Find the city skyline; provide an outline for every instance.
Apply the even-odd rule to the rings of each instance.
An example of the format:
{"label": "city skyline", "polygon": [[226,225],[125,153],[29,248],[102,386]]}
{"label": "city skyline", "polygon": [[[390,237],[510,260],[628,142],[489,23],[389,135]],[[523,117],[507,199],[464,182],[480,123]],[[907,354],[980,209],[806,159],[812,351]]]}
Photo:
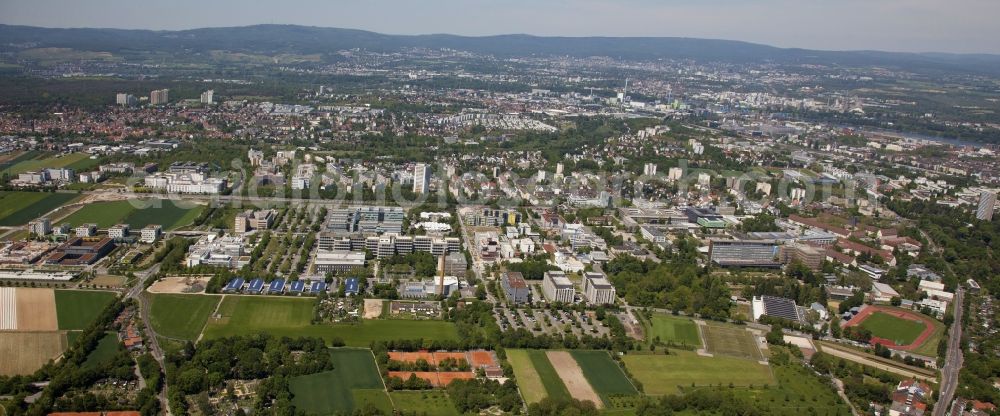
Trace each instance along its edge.
{"label": "city skyline", "polygon": [[88,27],[165,30],[269,24],[295,24],[312,26],[353,28],[391,34],[421,34],[444,33],[469,36],[481,36],[520,33],[542,36],[683,37],[737,40],[782,47],[828,50],[878,50],[908,52],[1000,53],[1000,46],[993,40],[1000,36],[1000,28],[990,17],[1000,14],[1000,3],[977,0],[961,0],[945,3],[930,0],[900,1],[896,0],[829,2],[793,2],[785,0],[740,1],[736,0],[714,0],[709,2],[628,0],[621,2],[552,0],[538,4],[521,0],[498,2],[484,0],[419,2],[403,2],[396,0],[378,0],[356,4],[333,3],[302,0],[286,4],[244,4],[226,0],[204,4],[185,0],[167,5],[107,0],[82,3],[45,0],[36,2],[14,2],[0,5],[0,23],[50,27]]}

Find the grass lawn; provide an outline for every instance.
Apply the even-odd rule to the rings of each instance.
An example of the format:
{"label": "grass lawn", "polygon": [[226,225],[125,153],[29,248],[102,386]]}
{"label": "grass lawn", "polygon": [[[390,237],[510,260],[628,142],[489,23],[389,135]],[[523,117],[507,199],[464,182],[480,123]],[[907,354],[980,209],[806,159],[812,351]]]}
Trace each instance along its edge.
{"label": "grass lawn", "polygon": [[129,201],[115,201],[113,202],[98,202],[86,205],[64,219],[60,223],[67,222],[73,227],[88,223],[96,223],[99,228],[107,228],[120,223],[135,210],[135,209]]}
{"label": "grass lawn", "polygon": [[158,224],[163,226],[164,230],[172,230],[192,223],[201,213],[206,208],[202,205],[194,205],[182,203],[183,207],[178,207],[173,201],[165,200],[147,200],[130,214],[124,221],[134,229],[139,229],[151,224]]}
{"label": "grass lawn", "polygon": [[937,355],[937,348],[941,338],[945,335],[945,325],[939,321],[934,320],[934,331],[930,337],[921,345],[914,350],[915,353],[927,356],[933,357]]}
{"label": "grass lawn", "polygon": [[430,390],[428,391],[394,391],[389,393],[396,410],[406,414],[418,414],[451,416],[458,416],[459,414],[446,392],[441,390]]}
{"label": "grass lawn", "polygon": [[37,159],[27,159],[11,165],[3,171],[14,175],[25,172],[48,168],[59,168],[68,167],[73,169],[82,170],[93,166],[92,162],[96,163],[96,160],[89,160],[90,155],[83,153],[75,153],[71,154]]}
{"label": "grass lawn", "polygon": [[288,384],[293,396],[292,401],[296,408],[309,413],[322,414],[349,414],[364,404],[355,402],[355,397],[367,401],[376,399],[376,395],[370,392],[362,392],[355,396],[355,390],[377,390],[383,394],[377,398],[384,398],[384,388],[371,351],[366,349],[332,349],[330,353],[334,366],[334,370],[292,378]]}
{"label": "grass lawn", "polygon": [[133,200],[123,201],[99,202],[87,205],[66,218],[63,222],[69,222],[73,227],[86,223],[97,223],[99,228],[106,228],[119,223],[129,224],[133,230],[138,230],[150,224],[158,224],[163,226],[164,230],[170,230],[189,224],[194,221],[205,207],[200,205],[179,207],[169,200]]}
{"label": "grass lawn", "polygon": [[665,344],[672,342],[675,344],[692,346],[697,348],[701,348],[701,340],[696,326],[692,320],[685,318],[674,317],[669,315],[654,313],[650,321],[650,329],[648,333],[647,339],[651,340],[657,337]]}
{"label": "grass lawn", "polygon": [[334,338],[341,338],[348,346],[367,347],[374,341],[403,339],[458,340],[457,331],[453,323],[444,321],[370,320],[357,324],[311,324],[315,300],[311,298],[248,296],[227,296],[219,309],[221,319],[210,319],[204,330],[204,338],[216,338],[265,332],[275,336],[304,337],[321,337],[329,342]]}
{"label": "grass lawn", "polygon": [[87,358],[83,363],[81,367],[84,369],[93,369],[100,365],[109,361],[113,358],[119,347],[119,342],[116,334],[112,332],[108,332],[98,343],[94,350],[90,352]]}
{"label": "grass lawn", "polygon": [[871,331],[874,336],[886,339],[891,340],[898,345],[906,345],[910,344],[924,331],[925,327],[923,323],[900,318],[881,312],[875,312],[863,321],[860,326]]}
{"label": "grass lawn", "polygon": [[60,330],[85,330],[117,296],[114,292],[77,290],[55,290],[55,298],[57,309],[58,326]]}
{"label": "grass lawn", "polygon": [[507,358],[511,365],[523,398],[528,403],[537,403],[546,397],[545,388],[539,375],[532,364],[531,359],[528,354],[529,350],[522,350],[508,349],[506,352]]}
{"label": "grass lawn", "polygon": [[588,382],[601,397],[605,404],[609,403],[609,397],[613,395],[634,395],[639,394],[619,366],[606,351],[571,351],[571,355],[581,368]]}
{"label": "grass lawn", "polygon": [[59,207],[68,203],[79,196],[75,194],[38,192],[5,191],[0,193],[0,225],[5,226],[23,225]]}
{"label": "grass lawn", "polygon": [[679,350],[672,350],[670,355],[627,354],[623,358],[626,366],[636,379],[642,383],[646,394],[653,395],[663,395],[680,393],[679,388],[689,388],[693,385],[698,386],[713,386],[721,383],[727,387],[730,382],[737,386],[761,386],[765,384],[774,385],[775,381],[768,366],[752,361],[725,356],[703,357],[691,352]]}
{"label": "grass lawn", "polygon": [[205,295],[159,294],[149,294],[151,301],[150,318],[153,329],[159,334],[170,338],[190,340],[196,340],[201,332],[211,314],[220,300],[221,296]]}
{"label": "grass lawn", "polygon": [[532,365],[538,374],[547,396],[556,399],[569,399],[571,396],[567,388],[549,360],[545,350],[528,350],[527,353]]}
{"label": "grass lawn", "polygon": [[718,355],[724,355],[743,358],[753,360],[762,360],[761,354],[753,337],[746,329],[745,327],[711,322],[701,328],[705,332],[706,348],[710,353]]}
{"label": "grass lawn", "polygon": [[[376,409],[382,414],[392,414],[393,410],[392,403],[389,398],[388,393],[383,389],[353,389],[351,392],[354,405],[362,414],[377,414],[369,411]],[[435,413],[427,413],[430,414],[437,414]]]}

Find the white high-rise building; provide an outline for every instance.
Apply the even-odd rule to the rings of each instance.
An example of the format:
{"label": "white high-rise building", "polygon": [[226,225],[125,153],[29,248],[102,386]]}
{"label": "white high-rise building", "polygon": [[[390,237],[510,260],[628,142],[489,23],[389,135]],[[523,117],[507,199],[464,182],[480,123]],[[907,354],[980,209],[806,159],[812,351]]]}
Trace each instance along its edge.
{"label": "white high-rise building", "polygon": [[555,176],[560,176],[560,177],[564,175],[564,164],[560,162],[561,163],[557,163],[556,168]]}
{"label": "white high-rise building", "polygon": [[668,174],[668,179],[673,180],[679,180],[683,176],[683,172],[682,168],[678,167],[673,167],[669,169]]}
{"label": "white high-rise building", "polygon": [[155,105],[166,104],[169,100],[169,89],[162,89],[160,90],[155,90],[150,93],[150,101],[149,101],[151,105]]}
{"label": "white high-rise building", "polygon": [[415,164],[414,172],[413,193],[422,194],[428,192],[430,183],[431,173],[430,165],[422,163]]}
{"label": "white high-rise building", "polygon": [[200,101],[203,104],[214,104],[214,90],[207,90],[201,94]]}
{"label": "white high-rise building", "polygon": [[545,297],[551,302],[573,303],[575,295],[575,288],[570,280],[566,276],[564,272],[558,271],[546,271],[543,276],[543,282],[542,286]]}
{"label": "white high-rise building", "polygon": [[610,304],[614,304],[616,295],[614,287],[603,273],[588,272],[584,274],[584,291],[585,297],[588,303],[593,305]]}
{"label": "white high-rise building", "polygon": [[655,176],[657,173],[657,165],[653,163],[646,163],[644,166],[643,170],[643,174],[647,176]]}
{"label": "white high-rise building", "polygon": [[976,215],[977,219],[987,221],[991,221],[993,216],[997,198],[997,192],[985,191],[980,194],[980,199]]}
{"label": "white high-rise building", "polygon": [[41,218],[34,221],[29,222],[29,228],[30,232],[38,236],[44,236],[50,234],[52,231],[51,222],[49,218]]}
{"label": "white high-rise building", "polygon": [[136,97],[130,94],[124,93],[118,93],[116,96],[116,104],[120,106],[131,106],[136,105],[137,101]]}

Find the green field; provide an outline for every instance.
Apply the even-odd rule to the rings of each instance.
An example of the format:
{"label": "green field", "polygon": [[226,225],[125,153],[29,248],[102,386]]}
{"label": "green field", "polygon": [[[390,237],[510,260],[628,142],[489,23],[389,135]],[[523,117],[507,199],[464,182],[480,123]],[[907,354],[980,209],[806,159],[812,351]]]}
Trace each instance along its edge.
{"label": "green field", "polygon": [[679,350],[672,350],[670,355],[629,354],[622,357],[631,374],[643,385],[645,393],[651,395],[679,394],[679,388],[688,388],[692,386],[727,385],[732,382],[735,386],[761,386],[765,384],[774,385],[775,381],[768,366],[753,361],[725,356],[703,357],[691,352]]}
{"label": "green field", "polygon": [[86,205],[63,220],[74,226],[87,223],[96,223],[99,228],[106,228],[121,223],[129,224],[131,228],[136,230],[151,224],[158,224],[163,226],[164,230],[171,230],[191,223],[204,209],[201,205],[190,208],[179,208],[172,201],[149,200],[133,200],[127,201],[98,202]]}
{"label": "green field", "polygon": [[[778,386],[770,385],[765,389],[758,385],[753,389],[740,389],[735,391],[738,397],[742,397],[754,402],[761,410],[763,414],[779,416],[797,416],[807,414],[823,414],[833,416],[850,416],[851,412],[849,408],[828,385],[824,384],[804,366],[794,364],[790,365],[773,365],[772,367]],[[821,409],[822,413],[814,413]]]}
{"label": "green field", "polygon": [[458,416],[459,414],[451,400],[445,391],[439,390],[432,390],[428,391],[394,391],[389,393],[396,410],[406,414],[418,414],[451,416]]}
{"label": "green field", "polygon": [[120,347],[119,341],[116,334],[112,332],[108,332],[103,338],[101,338],[94,350],[90,352],[86,359],[81,366],[84,369],[93,369],[100,365],[112,360]]}
{"label": "green field", "polygon": [[4,172],[14,175],[25,172],[48,168],[70,168],[79,171],[87,170],[97,164],[96,160],[89,159],[90,155],[82,153],[75,153],[53,157],[36,158],[21,160],[4,169]]}
{"label": "green field", "polygon": [[61,206],[65,205],[76,198],[77,194],[57,193],[37,192],[3,191],[0,195],[0,225],[7,226],[23,225]]}
{"label": "green field", "polygon": [[507,358],[511,365],[520,390],[524,400],[528,403],[537,403],[546,397],[545,387],[542,383],[541,379],[534,367],[528,354],[529,350],[520,350],[508,349],[506,352]]}
{"label": "green field", "polygon": [[762,360],[761,353],[752,334],[747,331],[745,327],[711,322],[709,322],[701,328],[703,329],[706,343],[706,349],[711,353],[717,355],[724,355],[743,358],[753,360]]}
{"label": "green field", "polygon": [[175,339],[196,340],[204,327],[211,314],[220,300],[220,296],[206,295],[159,294],[149,294],[151,299],[150,318],[153,329],[160,335]]}
{"label": "green field", "polygon": [[913,321],[896,317],[887,313],[879,312],[875,312],[864,320],[860,325],[863,328],[870,330],[873,336],[893,341],[898,345],[910,345],[923,332],[926,327],[922,322]]}
{"label": "green field", "polygon": [[679,318],[664,314],[654,313],[650,321],[647,339],[650,341],[658,337],[662,343],[667,344],[671,342],[675,344],[693,346],[691,347],[701,348],[701,341],[696,324],[688,318]]}
{"label": "green field", "polygon": [[219,309],[220,319],[210,319],[204,330],[204,337],[208,339],[265,332],[277,336],[302,337],[319,337],[329,341],[335,338],[341,338],[348,346],[367,347],[374,341],[383,341],[401,339],[458,340],[457,331],[453,323],[444,321],[369,320],[359,324],[311,324],[315,299],[307,298],[248,296],[227,296]]}
{"label": "green field", "polygon": [[104,291],[66,290],[54,290],[57,309],[58,326],[60,330],[82,330],[87,329],[107,306],[117,297],[116,293]]}
{"label": "green field", "polygon": [[583,371],[584,375],[591,386],[606,404],[610,402],[609,397],[615,395],[634,395],[638,394],[635,388],[619,366],[606,351],[571,351],[571,355]]}
{"label": "green field", "polygon": [[[364,349],[332,349],[330,353],[333,361],[334,370],[292,378],[289,383],[290,390],[293,395],[292,401],[296,408],[305,412],[319,414],[350,414],[365,404],[354,400],[356,399],[377,401],[373,405],[378,405],[377,400],[384,400],[385,394],[379,371],[370,350]],[[356,396],[357,390],[366,390]],[[371,392],[376,389],[381,395]]]}

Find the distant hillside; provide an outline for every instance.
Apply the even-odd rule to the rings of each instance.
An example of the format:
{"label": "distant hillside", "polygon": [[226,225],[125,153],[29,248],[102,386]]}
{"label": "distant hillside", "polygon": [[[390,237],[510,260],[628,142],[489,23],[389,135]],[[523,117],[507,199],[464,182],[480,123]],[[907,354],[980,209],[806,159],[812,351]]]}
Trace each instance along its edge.
{"label": "distant hillside", "polygon": [[544,37],[525,35],[509,35],[474,37],[450,35],[388,35],[359,30],[288,25],[261,25],[225,28],[209,28],[175,31],[126,30],[116,29],[58,29],[22,26],[0,25],[0,48],[9,48],[11,44],[34,42],[40,47],[60,47],[91,51],[107,51],[125,55],[146,51],[185,53],[219,50],[260,54],[330,54],[338,50],[360,48],[375,51],[393,51],[407,47],[448,48],[504,56],[554,55],[619,57],[629,59],[647,59],[666,58],[743,63],[751,62],[800,63],[859,66],[887,66],[919,70],[968,71],[1000,75],[1000,55],[931,53],[925,54],[866,51],[823,51],[781,48],[737,41],[666,37]]}

